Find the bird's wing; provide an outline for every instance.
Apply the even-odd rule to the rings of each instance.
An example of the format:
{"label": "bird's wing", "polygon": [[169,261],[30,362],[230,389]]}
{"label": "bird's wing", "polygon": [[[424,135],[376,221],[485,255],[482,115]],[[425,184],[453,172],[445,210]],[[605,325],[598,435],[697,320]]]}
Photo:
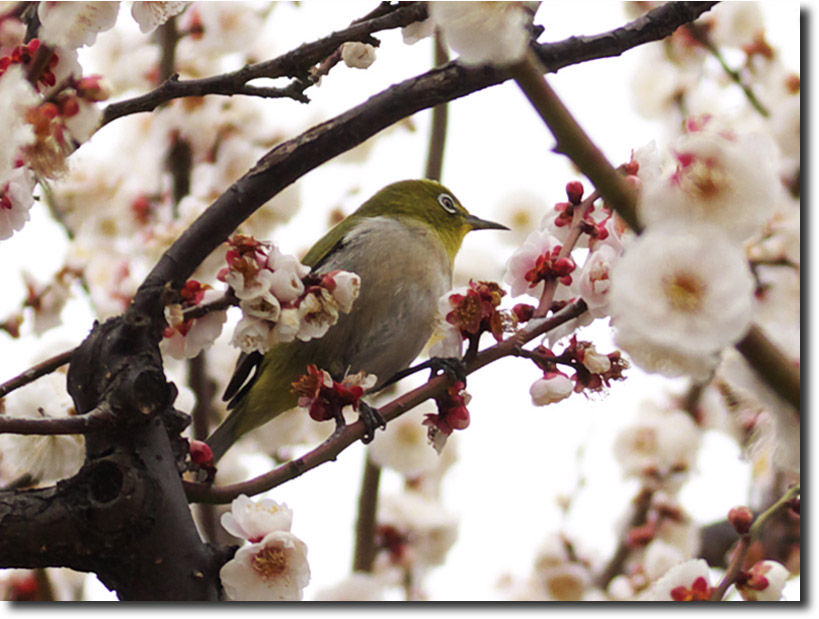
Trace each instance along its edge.
{"label": "bird's wing", "polygon": [[354,214],[347,218],[328,231],[320,240],[316,242],[302,259],[301,262],[316,271],[327,262],[348,243],[350,238],[358,231],[356,230],[361,222]]}
{"label": "bird's wing", "polygon": [[233,408],[238,400],[242,398],[253,383],[256,373],[254,371],[254,376],[248,379],[251,372],[258,369],[263,359],[263,355],[258,351],[254,351],[248,354],[243,352],[239,355],[237,360],[233,375],[223,394],[223,401],[229,401],[228,408]]}

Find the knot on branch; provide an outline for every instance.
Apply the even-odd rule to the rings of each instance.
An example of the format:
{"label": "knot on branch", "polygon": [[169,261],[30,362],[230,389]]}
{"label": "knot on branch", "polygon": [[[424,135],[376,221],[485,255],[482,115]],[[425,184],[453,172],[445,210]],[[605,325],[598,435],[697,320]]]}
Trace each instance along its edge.
{"label": "knot on branch", "polygon": [[96,323],[91,333],[73,354],[68,374],[68,389],[79,412],[84,413],[100,408],[108,408],[119,425],[129,425],[144,422],[172,403],[176,395],[176,388],[165,380],[160,353],[153,333],[155,329],[153,322],[147,314],[129,309],[123,316],[110,319],[102,324]]}

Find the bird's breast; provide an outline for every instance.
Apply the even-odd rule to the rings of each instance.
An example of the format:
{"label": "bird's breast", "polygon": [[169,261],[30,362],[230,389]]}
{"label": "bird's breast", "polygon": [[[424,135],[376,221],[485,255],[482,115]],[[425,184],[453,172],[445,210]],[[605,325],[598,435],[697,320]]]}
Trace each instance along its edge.
{"label": "bird's breast", "polygon": [[452,266],[446,250],[434,231],[425,226],[384,217],[368,219],[354,229],[345,240],[345,248],[321,267],[324,272],[340,269],[356,272],[361,279],[360,293],[350,314],[341,316],[338,322],[323,339],[329,345],[339,345],[343,351],[327,369],[334,374],[363,370],[378,375],[379,384],[410,364],[421,351],[434,329],[439,298],[451,288]]}

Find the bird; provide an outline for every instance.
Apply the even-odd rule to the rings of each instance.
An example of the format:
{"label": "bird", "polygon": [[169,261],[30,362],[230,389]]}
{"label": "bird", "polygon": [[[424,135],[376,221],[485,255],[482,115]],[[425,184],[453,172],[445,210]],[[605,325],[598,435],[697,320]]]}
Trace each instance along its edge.
{"label": "bird", "polygon": [[471,215],[449,189],[435,180],[416,179],[396,182],[385,186],[315,243],[301,261],[318,275],[344,269],[360,276],[360,292],[349,313],[340,315],[337,323],[322,337],[305,342],[297,340],[277,344],[263,355],[258,352],[241,355],[223,397],[228,403],[229,414],[206,441],[212,450],[214,463],[243,435],[298,405],[298,396],[292,389],[293,383],[306,373],[309,363],[327,371],[339,382],[345,375],[363,371],[377,376],[374,392],[411,364],[433,334],[437,318],[439,299],[451,289],[454,260],[468,232],[488,229],[509,230],[506,226]]}

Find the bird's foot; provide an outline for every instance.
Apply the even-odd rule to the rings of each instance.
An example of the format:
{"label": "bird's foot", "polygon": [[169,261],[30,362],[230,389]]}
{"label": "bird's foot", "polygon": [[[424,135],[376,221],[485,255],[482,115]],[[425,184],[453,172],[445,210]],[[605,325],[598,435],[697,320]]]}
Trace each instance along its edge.
{"label": "bird's foot", "polygon": [[386,422],[378,410],[365,402],[361,401],[359,404],[359,416],[365,426],[366,430],[361,442],[365,444],[370,443],[374,437],[376,429],[381,428],[386,429]]}
{"label": "bird's foot", "polygon": [[466,370],[466,366],[462,359],[455,357],[432,357],[426,362],[431,371],[431,377],[436,377],[441,371],[454,380],[466,383],[467,374]]}

